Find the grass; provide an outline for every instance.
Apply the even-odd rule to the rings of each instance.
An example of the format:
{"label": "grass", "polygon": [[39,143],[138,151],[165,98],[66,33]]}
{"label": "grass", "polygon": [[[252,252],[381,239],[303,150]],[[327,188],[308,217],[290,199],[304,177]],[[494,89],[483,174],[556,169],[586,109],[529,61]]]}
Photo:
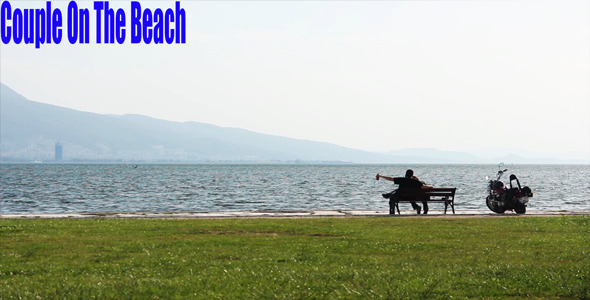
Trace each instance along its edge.
{"label": "grass", "polygon": [[590,299],[590,217],[580,216],[554,217],[507,217],[496,218],[393,218],[383,217],[268,219],[44,219],[0,219],[0,299],[106,298],[151,299],[197,298],[208,299],[248,298],[252,299],[311,298],[443,298],[555,298]]}

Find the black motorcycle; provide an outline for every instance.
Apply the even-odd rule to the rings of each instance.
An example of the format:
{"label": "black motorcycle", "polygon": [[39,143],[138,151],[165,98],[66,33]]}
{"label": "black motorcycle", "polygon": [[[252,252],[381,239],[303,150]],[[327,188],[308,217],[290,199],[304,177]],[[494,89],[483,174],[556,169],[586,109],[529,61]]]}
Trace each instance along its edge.
{"label": "black motorcycle", "polygon": [[[486,204],[491,211],[498,213],[503,213],[507,210],[514,210],[515,213],[520,214],[524,214],[530,197],[533,197],[533,191],[527,186],[521,188],[518,178],[512,173],[509,177],[509,186],[507,186],[500,180],[502,176],[507,170],[507,169],[502,170],[503,164],[501,164],[495,180],[489,180],[488,187],[488,195],[486,198]],[[513,184],[514,181],[517,184]]]}

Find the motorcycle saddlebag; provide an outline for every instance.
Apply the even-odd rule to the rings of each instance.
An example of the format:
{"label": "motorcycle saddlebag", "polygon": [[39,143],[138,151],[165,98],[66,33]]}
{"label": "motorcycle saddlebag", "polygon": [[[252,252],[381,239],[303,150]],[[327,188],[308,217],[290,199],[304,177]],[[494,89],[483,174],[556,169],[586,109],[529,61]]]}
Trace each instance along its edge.
{"label": "motorcycle saddlebag", "polygon": [[522,188],[522,192],[523,196],[532,197],[533,197],[533,193],[531,189],[527,186],[526,186]]}

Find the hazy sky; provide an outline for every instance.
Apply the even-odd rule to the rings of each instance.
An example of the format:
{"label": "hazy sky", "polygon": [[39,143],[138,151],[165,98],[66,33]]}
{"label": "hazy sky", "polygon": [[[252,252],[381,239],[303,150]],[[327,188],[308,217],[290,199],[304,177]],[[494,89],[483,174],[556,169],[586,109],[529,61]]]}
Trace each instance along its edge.
{"label": "hazy sky", "polygon": [[[187,43],[183,45],[133,45],[129,43],[108,45],[94,43],[94,28],[90,45],[51,44],[35,49],[34,45],[2,44],[0,80],[29,99],[85,111],[114,114],[134,113],[175,121],[196,121],[278,135],[333,143],[359,149],[383,151],[413,147],[431,147],[447,150],[470,150],[501,147],[556,154],[566,157],[590,158],[590,1],[275,1],[180,1],[187,14]],[[13,6],[43,8],[46,1],[10,1]],[[139,1],[145,7],[173,7],[173,1]],[[110,6],[124,8],[130,15],[130,1],[111,1]],[[67,1],[53,1],[53,6],[66,11]],[[78,6],[92,9],[92,2],[77,0]]]}

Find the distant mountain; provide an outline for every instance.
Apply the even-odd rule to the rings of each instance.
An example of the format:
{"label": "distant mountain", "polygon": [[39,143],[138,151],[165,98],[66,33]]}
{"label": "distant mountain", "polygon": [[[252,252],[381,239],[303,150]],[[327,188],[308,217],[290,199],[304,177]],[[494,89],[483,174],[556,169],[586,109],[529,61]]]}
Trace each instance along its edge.
{"label": "distant mountain", "polygon": [[166,161],[199,162],[216,161],[269,162],[273,161],[332,162],[394,163],[398,160],[394,156],[351,149],[327,143],[308,141],[257,133],[241,129],[220,127],[208,124],[195,122],[174,122],[161,120],[139,115],[108,115],[91,113],[30,101],[1,83],[0,98],[0,152],[2,161],[52,161],[54,157],[55,142],[59,142],[63,145],[64,161],[81,160],[101,160]]}
{"label": "distant mountain", "polygon": [[242,129],[221,127],[209,124],[194,122],[172,122],[139,115],[109,115],[84,112],[28,100],[0,82],[0,161],[53,161],[56,142],[63,144],[63,161],[143,161],[178,162],[335,162],[407,164],[416,163],[497,163],[501,161],[508,163],[589,163],[590,160],[564,161],[552,158],[528,158],[510,154],[502,156],[474,155],[469,153],[417,148],[397,150],[384,153],[376,153],[353,149],[327,143],[303,140],[257,133]]}
{"label": "distant mountain", "polygon": [[481,162],[485,159],[463,152],[445,151],[432,148],[405,148],[407,149],[396,150],[390,151],[386,153],[395,156],[401,156],[413,158],[416,162],[427,163],[472,163]]}
{"label": "distant mountain", "polygon": [[415,163],[431,163],[435,164],[442,163],[473,164],[481,163],[496,164],[500,162],[522,164],[565,164],[569,163],[576,164],[586,164],[590,163],[590,158],[586,160],[582,159],[574,160],[564,160],[537,153],[530,153],[526,156],[513,154],[527,151],[512,149],[494,149],[482,150],[472,153],[453,151],[445,151],[433,148],[407,148],[405,149],[397,150],[386,152],[387,154],[399,157],[404,157]]}

